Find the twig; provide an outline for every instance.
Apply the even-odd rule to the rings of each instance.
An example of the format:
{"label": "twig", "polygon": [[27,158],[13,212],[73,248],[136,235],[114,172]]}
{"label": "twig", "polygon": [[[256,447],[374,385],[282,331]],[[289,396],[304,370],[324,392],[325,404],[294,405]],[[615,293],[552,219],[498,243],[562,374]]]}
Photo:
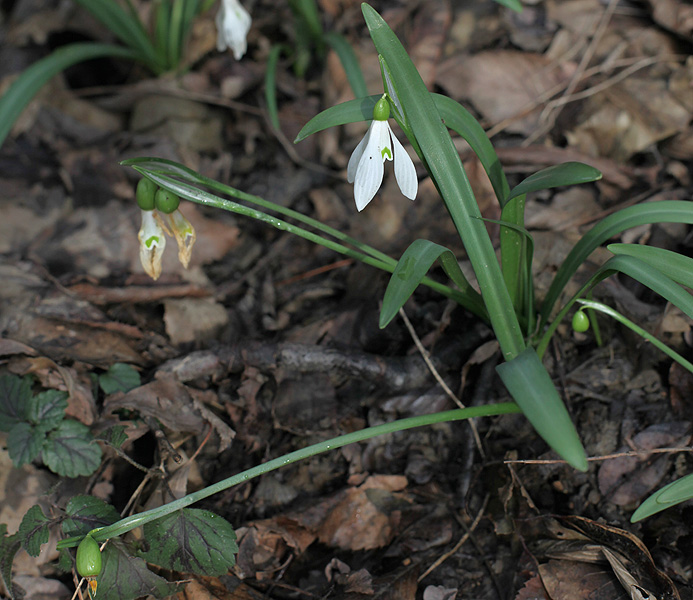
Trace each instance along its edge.
{"label": "twig", "polygon": [[[632,451],[622,452],[599,456],[591,457],[586,458],[588,462],[597,462],[619,458],[637,457],[644,460],[652,454],[679,453],[682,452],[693,452],[693,447],[687,445],[686,447],[670,448],[645,449]],[[567,464],[566,460],[558,459],[516,459],[512,460],[504,460],[502,464]]]}
{"label": "twig", "polygon": [[432,572],[436,569],[446,560],[457,552],[464,544],[478,525],[485,511],[490,495],[486,494],[481,507],[473,522],[464,534],[452,549],[442,555],[417,578],[417,583],[419,583]]}
{"label": "twig", "polygon": [[[399,313],[404,322],[407,329],[416,347],[433,376],[449,398],[460,408],[462,409],[467,408],[456,395],[452,391],[442,378],[430,359],[428,352],[424,347],[414,329],[403,308],[399,308]],[[485,453],[482,446],[479,434],[473,419],[469,419],[469,424],[472,430],[475,442],[482,458],[485,458]]]}

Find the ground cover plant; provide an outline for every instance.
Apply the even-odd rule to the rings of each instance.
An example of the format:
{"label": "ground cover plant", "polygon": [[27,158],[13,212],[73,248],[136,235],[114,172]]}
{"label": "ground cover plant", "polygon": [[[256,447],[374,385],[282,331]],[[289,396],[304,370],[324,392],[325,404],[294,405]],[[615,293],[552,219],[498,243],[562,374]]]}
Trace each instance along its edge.
{"label": "ground cover plant", "polygon": [[[132,158],[121,163],[141,174],[136,194],[142,221],[139,238],[139,258],[146,272],[155,279],[167,277],[163,262],[166,234],[175,236],[180,263],[187,268],[194,256],[193,245],[203,238],[178,209],[182,199],[248,216],[391,274],[378,319],[381,328],[390,324],[421,283],[453,301],[494,330],[503,360],[495,369],[515,403],[479,398],[475,407],[444,410],[354,429],[351,433],[329,437],[251,467],[187,494],[164,489],[158,506],[122,519],[111,505],[88,495],[74,495],[60,510],[31,507],[16,534],[3,538],[3,578],[12,594],[11,563],[20,546],[36,556],[58,526],[61,531],[61,566],[89,579],[88,593],[100,597],[136,597],[148,593],[161,597],[180,591],[146,563],[176,572],[220,577],[231,570],[248,568],[241,537],[239,544],[231,522],[208,510],[189,507],[281,467],[358,442],[419,427],[478,417],[522,412],[546,443],[574,468],[586,472],[588,464],[582,442],[558,390],[541,360],[565,317],[579,305],[572,319],[574,331],[585,334],[591,321],[598,341],[605,322],[597,326],[596,311],[609,315],[689,369],[691,365],[681,354],[611,307],[592,299],[594,286],[616,273],[623,273],[657,293],[689,317],[693,316],[689,293],[689,259],[677,253],[626,244],[609,245],[614,257],[603,262],[565,298],[562,293],[577,270],[606,240],[631,228],[663,222],[690,224],[691,212],[688,201],[660,201],[616,210],[589,229],[558,268],[542,299],[536,300],[533,266],[535,237],[525,227],[525,196],[557,187],[599,181],[601,171],[576,160],[541,170],[510,187],[497,155],[480,125],[463,106],[441,95],[430,94],[406,52],[381,16],[367,4],[362,11],[378,54],[383,92],[326,109],[299,131],[297,142],[332,126],[372,120],[367,133],[351,155],[346,174],[359,212],[372,202],[383,181],[383,163],[393,160],[395,180],[405,198],[414,200],[427,179],[420,179],[415,162],[422,165],[443,201],[469,258],[472,276],[461,269],[455,250],[422,237],[410,244],[397,261],[380,250],[296,210],[220,182],[168,158]],[[592,540],[600,539],[605,549],[600,559],[610,565],[625,592],[678,598],[672,579],[652,565],[648,583],[634,566],[648,561],[646,549],[641,561],[633,561],[612,538],[642,547],[625,532],[576,518],[564,522]],[[138,382],[131,391],[118,383],[131,374],[112,369],[98,380],[106,402],[122,422],[143,419],[146,427],[158,432],[162,415],[137,400]],[[494,216],[483,216],[447,127],[467,141],[487,175],[501,210]],[[636,520],[688,499],[687,479],[658,491],[632,517]],[[150,385],[174,386],[152,392],[158,403],[188,392],[162,375]],[[122,459],[122,425],[112,425],[99,437]],[[208,412],[202,412],[208,431],[195,456],[203,449],[213,428],[227,446],[229,431]],[[16,423],[32,430],[40,425],[30,411],[13,411]],[[414,162],[388,123],[392,115],[417,156]],[[427,273],[437,260],[452,284]],[[499,263],[489,233],[495,225],[500,235]],[[150,479],[164,467],[149,469],[133,463]],[[162,456],[176,457],[177,451],[160,442]],[[266,94],[275,131],[279,115]],[[476,429],[470,428],[480,453],[485,453]],[[123,536],[134,529],[143,532],[139,537]],[[25,396],[35,398],[25,381]],[[372,547],[353,543],[352,550]],[[78,548],[73,560],[67,548]]]}

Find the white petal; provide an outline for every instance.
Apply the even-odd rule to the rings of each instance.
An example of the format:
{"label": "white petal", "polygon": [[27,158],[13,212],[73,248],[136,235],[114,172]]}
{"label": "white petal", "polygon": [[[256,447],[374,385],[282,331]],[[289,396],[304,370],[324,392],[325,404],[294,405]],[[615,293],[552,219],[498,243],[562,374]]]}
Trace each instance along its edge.
{"label": "white petal", "polygon": [[220,52],[225,50],[228,47],[233,51],[234,57],[237,61],[244,55],[247,49],[246,37],[251,25],[252,20],[249,14],[237,0],[223,0],[216,17],[216,23],[218,31],[217,48]]}
{"label": "white petal", "polygon": [[407,152],[397,138],[390,128],[389,132],[391,137],[394,150],[394,164],[395,176],[398,184],[403,195],[412,200],[415,199],[418,189],[418,180],[415,167],[412,160]]}
{"label": "white petal", "polygon": [[389,151],[389,135],[387,122],[374,120],[369,130],[367,143],[357,167],[354,185],[354,194],[357,208],[360,212],[365,208],[375,195],[382,183],[384,169],[383,164],[384,160],[382,151],[385,143]]}
{"label": "white petal", "polygon": [[178,208],[173,213],[162,215],[164,221],[169,227],[175,237],[179,250],[178,257],[182,265],[187,269],[190,261],[193,246],[196,240],[196,233],[192,225],[183,215]]}
{"label": "white petal", "polygon": [[162,267],[162,259],[166,243],[164,232],[160,224],[155,217],[155,211],[145,211],[141,211],[142,217],[142,224],[138,234],[140,246],[140,260],[145,271],[152,279],[156,280],[160,276]]}
{"label": "white petal", "polygon": [[357,168],[367,144],[372,130],[374,121],[373,120],[366,133],[352,153],[347,168],[347,180],[350,184],[354,182],[356,175]]}

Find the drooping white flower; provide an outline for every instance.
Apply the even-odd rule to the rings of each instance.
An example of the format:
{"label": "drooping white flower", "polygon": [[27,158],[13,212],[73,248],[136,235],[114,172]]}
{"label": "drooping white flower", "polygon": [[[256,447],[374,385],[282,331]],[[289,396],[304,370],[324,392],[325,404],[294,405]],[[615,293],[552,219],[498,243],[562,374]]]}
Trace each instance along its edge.
{"label": "drooping white flower", "polygon": [[163,253],[166,245],[166,241],[163,228],[157,218],[156,210],[141,210],[142,218],[142,224],[138,234],[140,249],[140,260],[145,271],[152,279],[157,280],[161,274]]}
{"label": "drooping white flower", "polygon": [[180,210],[176,209],[175,211],[169,214],[162,213],[161,215],[167,226],[171,231],[176,240],[178,247],[178,259],[187,270],[190,260],[193,246],[196,240],[196,233],[192,225],[183,215]]}
{"label": "drooping white flower", "polygon": [[234,57],[237,61],[244,55],[247,49],[247,44],[246,37],[250,28],[252,19],[250,15],[237,0],[222,0],[219,10],[216,17],[216,24],[218,32],[217,45],[217,49],[221,52],[229,48],[233,51]]}
{"label": "drooping white flower", "polygon": [[358,212],[362,211],[372,199],[382,184],[384,172],[384,162],[388,160],[394,162],[395,177],[403,195],[414,201],[418,190],[418,181],[414,165],[409,155],[392,131],[387,121],[389,114],[389,106],[384,96],[378,102],[374,109],[374,118],[365,136],[355,149],[350,158],[347,169],[347,179],[349,183],[354,183],[354,195]]}

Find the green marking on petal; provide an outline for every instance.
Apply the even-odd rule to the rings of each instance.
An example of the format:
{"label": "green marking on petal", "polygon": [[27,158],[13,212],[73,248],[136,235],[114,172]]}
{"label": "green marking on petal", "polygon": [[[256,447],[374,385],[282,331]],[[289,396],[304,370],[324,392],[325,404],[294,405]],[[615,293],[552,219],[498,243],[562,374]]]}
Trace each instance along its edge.
{"label": "green marking on petal", "polygon": [[392,160],[392,154],[389,148],[385,147],[387,148],[383,148],[381,152],[381,155],[383,159],[384,160],[387,154],[388,159],[391,160]]}
{"label": "green marking on petal", "polygon": [[158,236],[151,236],[145,240],[145,244],[148,249],[150,249],[154,243],[158,245],[160,241]]}

